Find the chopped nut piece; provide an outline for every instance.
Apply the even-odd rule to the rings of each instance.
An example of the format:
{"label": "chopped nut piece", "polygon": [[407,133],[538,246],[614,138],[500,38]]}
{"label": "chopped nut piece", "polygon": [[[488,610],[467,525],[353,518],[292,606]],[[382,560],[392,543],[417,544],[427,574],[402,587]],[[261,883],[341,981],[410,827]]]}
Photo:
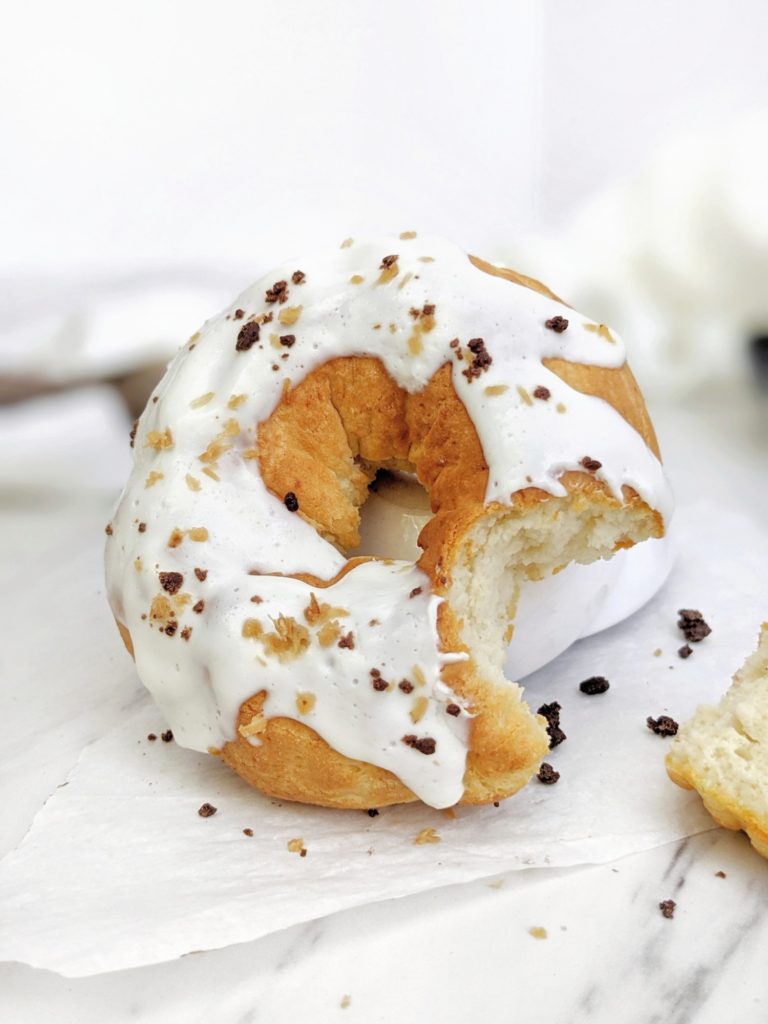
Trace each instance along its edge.
{"label": "chopped nut piece", "polygon": [[547,931],[544,927],[536,926],[532,926],[528,931],[530,935],[534,938],[538,940],[543,940],[547,939],[548,935]]}
{"label": "chopped nut piece", "polygon": [[188,537],[195,542],[206,542],[209,538],[209,534],[207,528],[201,527],[195,527],[187,530],[186,532]]}
{"label": "chopped nut piece", "polygon": [[304,849],[304,843],[302,838],[295,838],[288,841],[287,846],[288,852],[301,853]]}
{"label": "chopped nut piece", "polygon": [[346,239],[341,243],[340,248],[343,249],[350,248],[353,244],[353,240],[351,237]]}
{"label": "chopped nut piece", "polygon": [[162,472],[154,471],[150,471],[146,479],[145,484],[145,489],[151,488],[160,480],[164,478],[164,474]]}
{"label": "chopped nut piece", "polygon": [[441,838],[437,831],[434,827],[428,827],[421,830],[414,839],[414,845],[435,844],[441,842]]}
{"label": "chopped nut piece", "polygon": [[414,724],[418,723],[423,717],[429,706],[429,701],[427,697],[423,696],[420,696],[415,699],[409,714],[411,719]]}
{"label": "chopped nut piece", "polygon": [[278,315],[278,322],[285,326],[291,326],[296,323],[300,316],[303,309],[302,305],[293,307],[288,307],[281,309]]}
{"label": "chopped nut piece", "polygon": [[190,490],[197,492],[201,489],[201,485],[199,481],[194,477],[190,474],[186,474],[185,479],[186,483]]}
{"label": "chopped nut piece", "polygon": [[316,694],[309,692],[302,692],[297,695],[296,700],[297,711],[304,716],[312,711],[316,702]]}
{"label": "chopped nut piece", "polygon": [[529,406],[533,406],[533,401],[530,395],[526,389],[518,384],[517,389],[518,393],[525,404]]}
{"label": "chopped nut piece", "polygon": [[405,231],[399,234],[399,238],[402,240],[411,240],[417,237],[417,233],[414,231]]}
{"label": "chopped nut piece", "polygon": [[585,323],[584,326],[585,330],[595,333],[602,338],[610,343],[615,344],[615,340],[612,335],[609,328],[605,324]]}
{"label": "chopped nut piece", "polygon": [[235,410],[243,404],[247,399],[247,395],[243,394],[237,394],[231,396],[226,406],[231,410]]}
{"label": "chopped nut piece", "polygon": [[360,284],[364,282],[364,277],[358,274],[354,274],[350,279],[350,283],[355,284],[355,285]]}
{"label": "chopped nut piece", "polygon": [[484,394],[491,396],[497,396],[503,394],[509,390],[508,385],[494,385],[492,386],[488,386],[484,388]]}
{"label": "chopped nut piece", "polygon": [[173,437],[170,428],[166,428],[163,432],[149,431],[146,436],[146,446],[152,448],[157,451],[170,449],[173,448]]}
{"label": "chopped nut piece", "polygon": [[249,618],[242,623],[241,635],[245,638],[257,639],[263,635],[263,628],[259,619]]}
{"label": "chopped nut piece", "polygon": [[190,408],[195,409],[202,407],[210,402],[210,401],[214,396],[214,392],[209,391],[190,402]]}

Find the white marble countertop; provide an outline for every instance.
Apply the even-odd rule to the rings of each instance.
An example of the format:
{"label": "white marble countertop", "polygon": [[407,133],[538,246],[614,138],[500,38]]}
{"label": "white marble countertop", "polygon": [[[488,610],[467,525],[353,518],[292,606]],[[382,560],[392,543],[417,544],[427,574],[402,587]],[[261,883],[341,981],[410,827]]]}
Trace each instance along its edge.
{"label": "white marble countertop", "polygon": [[[0,964],[0,1020],[20,1024],[140,1021],[157,1022],[366,1021],[466,1021],[481,1013],[523,1024],[558,1021],[638,1024],[768,1019],[768,978],[763,970],[768,939],[768,864],[754,853],[743,835],[716,830],[604,866],[526,871],[351,910],[282,931],[261,940],[150,967],[74,980],[18,964]],[[766,410],[747,400],[724,406],[718,396],[697,412],[670,409],[655,417],[677,492],[692,498],[715,492],[765,526],[768,497]],[[29,598],[28,564],[49,550],[53,565],[59,543],[99,535],[111,500],[100,491],[75,499],[29,491],[0,495],[0,531],[5,554],[0,569],[6,600]],[[0,853],[17,844],[43,800],[65,779],[80,751],[116,715],[120,698],[106,690],[90,719],[91,735],[71,735],[63,723],[30,774],[22,746],[18,753],[18,773],[25,783],[7,787]],[[664,919],[657,904],[668,898],[678,902],[673,920]],[[24,666],[2,663],[3,674],[24,672]],[[546,929],[546,939],[533,936],[530,929]]]}

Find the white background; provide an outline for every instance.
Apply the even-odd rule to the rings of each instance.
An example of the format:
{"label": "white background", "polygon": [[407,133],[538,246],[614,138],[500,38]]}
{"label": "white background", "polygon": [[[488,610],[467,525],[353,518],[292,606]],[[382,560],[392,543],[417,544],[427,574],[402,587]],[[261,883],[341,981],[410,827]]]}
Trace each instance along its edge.
{"label": "white background", "polygon": [[296,253],[376,231],[437,230],[473,250],[486,250],[527,230],[556,227],[581,201],[615,179],[634,173],[660,142],[694,126],[725,126],[747,109],[768,103],[765,45],[768,34],[768,4],[761,0],[540,2],[511,0],[361,0],[248,0],[111,3],[46,1],[4,7],[0,46],[0,270],[17,272],[182,266],[259,269]]}

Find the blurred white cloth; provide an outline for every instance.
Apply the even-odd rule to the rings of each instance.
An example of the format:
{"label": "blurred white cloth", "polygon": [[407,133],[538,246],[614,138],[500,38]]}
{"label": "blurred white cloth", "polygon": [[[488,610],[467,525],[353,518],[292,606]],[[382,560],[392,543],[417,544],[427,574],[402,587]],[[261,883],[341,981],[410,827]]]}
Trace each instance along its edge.
{"label": "blurred white cloth", "polygon": [[542,278],[564,299],[589,316],[616,327],[628,344],[630,360],[649,396],[669,397],[691,392],[704,383],[745,380],[749,373],[747,346],[751,335],[768,332],[768,150],[768,112],[751,114],[723,131],[689,134],[660,152],[638,177],[594,198],[556,235],[532,237],[499,249],[496,257],[522,271]]}
{"label": "blurred white cloth", "polygon": [[167,274],[122,278],[89,283],[27,279],[13,282],[15,308],[0,312],[0,374],[34,377],[55,384],[123,375],[151,362],[166,363],[186,339],[235,295],[241,283],[210,274],[210,283],[200,282],[198,273],[186,281],[177,274],[170,281]]}

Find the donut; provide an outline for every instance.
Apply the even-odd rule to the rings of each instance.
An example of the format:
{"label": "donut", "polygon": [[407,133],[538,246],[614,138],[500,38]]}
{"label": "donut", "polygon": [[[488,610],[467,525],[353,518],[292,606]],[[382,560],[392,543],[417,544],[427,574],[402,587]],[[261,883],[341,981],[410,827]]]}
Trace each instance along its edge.
{"label": "donut", "polygon": [[678,786],[698,792],[706,809],[718,824],[727,829],[744,831],[759,854],[768,859],[768,699],[768,622],[762,624],[757,647],[734,676],[730,686],[716,706],[701,705],[690,719],[679,727],[665,760],[668,775]]}
{"label": "donut", "polygon": [[[663,535],[673,507],[652,424],[616,332],[573,311],[541,283],[469,255],[445,240],[404,232],[285,264],[256,283],[191,338],[170,364],[133,430],[134,467],[107,529],[106,576],[111,609],[137,670],[182,746],[219,756],[247,782],[271,797],[339,808],[368,808],[419,800],[434,807],[493,802],[512,795],[530,780],[550,746],[545,721],[526,707],[520,686],[502,673],[521,587]],[[361,507],[386,474],[398,474],[424,490],[431,514],[418,536],[418,559],[359,552]]]}

